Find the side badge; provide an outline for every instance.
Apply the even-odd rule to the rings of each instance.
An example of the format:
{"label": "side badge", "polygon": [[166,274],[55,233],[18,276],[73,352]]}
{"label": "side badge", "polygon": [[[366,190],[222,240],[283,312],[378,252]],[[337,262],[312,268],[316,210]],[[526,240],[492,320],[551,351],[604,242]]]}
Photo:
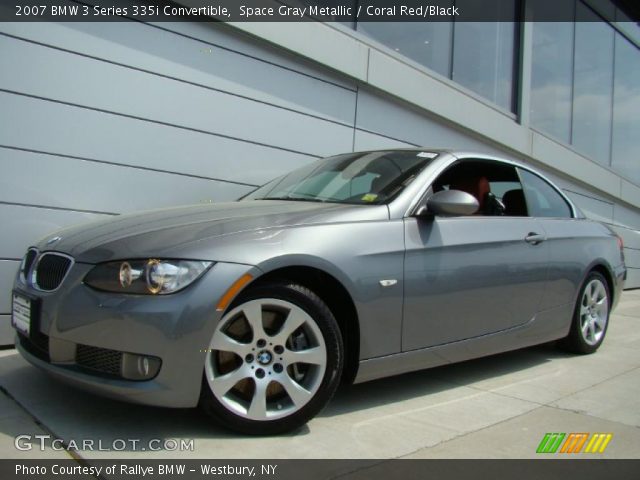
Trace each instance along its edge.
{"label": "side badge", "polygon": [[382,279],[384,280],[380,280],[379,282],[382,287],[389,287],[397,284],[397,280],[395,279]]}

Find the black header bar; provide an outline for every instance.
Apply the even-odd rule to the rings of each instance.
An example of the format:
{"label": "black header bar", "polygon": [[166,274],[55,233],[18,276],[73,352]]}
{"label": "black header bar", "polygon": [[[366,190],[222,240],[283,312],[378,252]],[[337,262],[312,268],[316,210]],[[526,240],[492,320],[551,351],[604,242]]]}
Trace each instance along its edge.
{"label": "black header bar", "polygon": [[[526,20],[554,22],[559,21],[594,21],[593,17],[582,19],[575,17],[575,0],[181,0],[177,1],[161,0],[0,0],[0,21],[7,22],[93,22],[108,22],[134,20],[149,22],[168,22],[183,21],[206,22],[301,22],[312,21],[353,23],[358,22],[507,22]],[[587,0],[600,13],[613,21],[625,14],[624,21],[640,21],[633,4],[625,0]]]}

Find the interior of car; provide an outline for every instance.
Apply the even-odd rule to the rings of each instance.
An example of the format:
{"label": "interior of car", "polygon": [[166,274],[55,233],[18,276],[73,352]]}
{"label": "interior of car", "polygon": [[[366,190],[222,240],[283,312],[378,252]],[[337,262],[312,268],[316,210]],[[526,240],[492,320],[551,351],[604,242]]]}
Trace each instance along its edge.
{"label": "interior of car", "polygon": [[479,208],[475,215],[490,216],[529,216],[522,186],[515,167],[508,165],[490,161],[474,160],[465,160],[452,166],[443,173],[432,185],[434,193],[444,190],[459,190],[474,196],[478,202]]}

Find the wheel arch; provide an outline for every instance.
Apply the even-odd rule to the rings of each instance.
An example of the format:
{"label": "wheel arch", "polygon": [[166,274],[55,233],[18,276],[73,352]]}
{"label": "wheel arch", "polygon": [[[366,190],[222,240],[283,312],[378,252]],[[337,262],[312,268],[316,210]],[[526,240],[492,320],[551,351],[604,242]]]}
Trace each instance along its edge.
{"label": "wheel arch", "polygon": [[590,273],[595,271],[599,273],[605,278],[609,292],[610,296],[610,305],[614,305],[614,302],[617,300],[615,296],[616,295],[614,279],[613,272],[609,267],[604,261],[600,261],[593,264],[588,270],[583,280],[583,284],[586,278]]}
{"label": "wheel arch", "polygon": [[302,265],[290,265],[276,268],[266,271],[247,285],[243,290],[249,289],[253,286],[277,280],[285,280],[293,282],[308,288],[321,298],[334,315],[340,329],[344,344],[345,360],[342,378],[342,383],[352,383],[355,378],[358,369],[360,342],[360,328],[357,310],[353,299],[347,288],[336,277],[325,270],[314,266]]}

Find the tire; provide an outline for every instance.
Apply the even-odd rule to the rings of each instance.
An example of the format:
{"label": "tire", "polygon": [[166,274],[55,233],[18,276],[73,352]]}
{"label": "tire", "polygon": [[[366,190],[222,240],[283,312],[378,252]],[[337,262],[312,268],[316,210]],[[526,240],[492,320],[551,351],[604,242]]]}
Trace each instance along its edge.
{"label": "tire", "polygon": [[606,279],[599,272],[591,271],[585,280],[580,290],[575,307],[570,331],[567,337],[560,341],[560,345],[563,349],[573,353],[586,354],[594,353],[601,345],[604,340],[609,323],[611,300],[610,292]]}
{"label": "tire", "polygon": [[205,369],[200,401],[201,408],[220,425],[240,433],[256,435],[275,435],[299,428],[320,412],[334,394],[340,381],[343,365],[343,343],[337,322],[326,304],[313,292],[305,287],[286,281],[276,281],[251,287],[234,301],[217,326],[205,359]]}

